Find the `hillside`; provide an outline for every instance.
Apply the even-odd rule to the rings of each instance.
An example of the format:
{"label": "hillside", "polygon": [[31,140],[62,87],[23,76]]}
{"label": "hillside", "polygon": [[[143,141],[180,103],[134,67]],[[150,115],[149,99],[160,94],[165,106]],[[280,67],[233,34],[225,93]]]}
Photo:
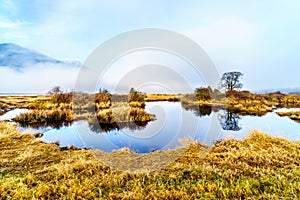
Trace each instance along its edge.
{"label": "hillside", "polygon": [[37,64],[49,63],[54,64],[66,64],[65,62],[61,61],[55,59],[38,52],[15,44],[9,43],[2,43],[4,44],[0,44],[0,66],[12,68],[18,70],[23,68],[27,66],[29,66]]}

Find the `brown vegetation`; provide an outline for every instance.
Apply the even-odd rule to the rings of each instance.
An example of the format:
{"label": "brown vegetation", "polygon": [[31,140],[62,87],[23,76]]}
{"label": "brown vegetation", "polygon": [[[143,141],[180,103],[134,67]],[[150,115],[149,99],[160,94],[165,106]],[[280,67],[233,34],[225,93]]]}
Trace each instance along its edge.
{"label": "brown vegetation", "polygon": [[[17,133],[15,127],[0,121],[0,197],[6,199],[87,199],[218,199],[296,199],[300,197],[300,143],[288,141],[281,138],[275,138],[256,131],[252,132],[250,137],[243,141],[227,140],[219,142],[209,150],[197,143],[191,143],[183,148],[167,151],[156,151],[145,155],[137,154],[125,149],[106,154],[102,151],[67,149],[63,151],[55,144],[47,144],[35,139],[33,135]],[[164,163],[167,158],[170,164]]]}
{"label": "brown vegetation", "polygon": [[280,116],[288,116],[290,119],[300,121],[300,111],[295,111],[297,112],[275,112]]}
{"label": "brown vegetation", "polygon": [[236,90],[226,92],[226,96],[217,90],[212,91],[209,87],[207,88],[200,88],[196,89],[194,94],[186,94],[180,95],[180,101],[187,107],[194,105],[205,106],[209,106],[226,109],[231,112],[236,113],[240,115],[264,115],[268,112],[272,112],[275,108],[279,108],[283,107],[290,108],[300,107],[300,94],[294,94],[286,95],[279,92],[266,94],[254,94],[247,91],[234,91]]}
{"label": "brown vegetation", "polygon": [[54,123],[65,122],[69,122],[73,121],[73,117],[72,110],[68,109],[69,110],[55,109],[53,110],[31,110],[30,112],[21,114],[15,118],[14,117],[14,121],[18,122],[22,124],[26,124],[43,123]]}
{"label": "brown vegetation", "polygon": [[[21,114],[13,120],[24,125],[29,125],[33,126],[45,124],[55,124],[53,123],[61,124],[65,122],[71,122],[78,119],[88,119],[95,113],[100,123],[105,124],[120,122],[147,122],[155,119],[154,115],[149,114],[144,111],[145,102],[144,99],[144,94],[133,90],[131,96],[125,95],[116,95],[112,96],[107,90],[102,90],[95,94],[88,94],[80,92],[75,92],[65,93],[54,90],[57,92],[52,92],[50,96],[38,96],[6,97],[1,97],[1,109],[24,108],[31,109],[28,113]],[[115,102],[113,107],[112,104],[112,98],[115,100],[126,100],[125,102]],[[112,107],[116,111],[112,114]],[[129,105],[126,101],[130,100]],[[120,108],[117,108],[119,104]]]}
{"label": "brown vegetation", "polygon": [[260,94],[254,94],[247,91],[230,91],[226,93],[226,107],[229,111],[234,112],[241,114],[259,115],[263,115],[271,111],[277,107],[300,107],[300,95],[285,95],[280,93]]}
{"label": "brown vegetation", "polygon": [[157,101],[169,101],[173,102],[180,101],[180,100],[178,96],[180,95],[170,94],[146,94],[145,100],[146,102]]}
{"label": "brown vegetation", "polygon": [[151,114],[146,113],[144,109],[139,107],[131,107],[131,105],[125,102],[111,106],[113,107],[109,109],[104,109],[98,110],[96,115],[98,119],[100,124],[110,124],[122,122],[147,122],[155,119],[155,116]]}

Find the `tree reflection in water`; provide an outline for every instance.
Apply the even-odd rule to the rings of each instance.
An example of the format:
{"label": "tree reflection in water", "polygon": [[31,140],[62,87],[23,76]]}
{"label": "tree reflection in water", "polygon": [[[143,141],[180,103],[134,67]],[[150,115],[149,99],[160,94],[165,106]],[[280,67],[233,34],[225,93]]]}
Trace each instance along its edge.
{"label": "tree reflection in water", "polygon": [[232,131],[238,131],[242,129],[239,125],[239,121],[241,117],[234,113],[232,113],[228,111],[223,111],[226,113],[222,114],[220,114],[219,113],[218,118],[223,129],[223,130]]}

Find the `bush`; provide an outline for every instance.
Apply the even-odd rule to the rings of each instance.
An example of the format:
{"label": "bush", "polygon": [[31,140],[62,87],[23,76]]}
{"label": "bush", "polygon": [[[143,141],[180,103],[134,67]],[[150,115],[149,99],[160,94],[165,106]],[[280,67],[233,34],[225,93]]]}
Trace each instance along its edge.
{"label": "bush", "polygon": [[144,102],[145,100],[145,94],[136,90],[133,88],[132,87],[129,93],[128,100],[128,102]]}
{"label": "bush", "polygon": [[54,94],[52,99],[53,103],[58,103],[56,104],[65,103],[71,103],[72,101],[73,93],[57,93],[59,94]]}
{"label": "bush", "polygon": [[112,95],[105,89],[103,90],[100,89],[99,93],[95,94],[95,103],[104,103],[111,102]]}
{"label": "bush", "polygon": [[202,100],[204,101],[211,100],[210,92],[212,92],[208,89],[210,88],[205,88],[201,87],[203,88],[198,88],[195,90],[195,94],[198,100]]}

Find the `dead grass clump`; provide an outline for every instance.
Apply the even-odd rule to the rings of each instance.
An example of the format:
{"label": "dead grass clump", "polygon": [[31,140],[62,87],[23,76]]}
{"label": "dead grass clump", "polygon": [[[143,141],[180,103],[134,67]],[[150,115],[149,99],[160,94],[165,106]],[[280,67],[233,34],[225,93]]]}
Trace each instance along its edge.
{"label": "dead grass clump", "polygon": [[131,121],[140,122],[145,122],[150,121],[155,119],[155,115],[146,113],[147,112],[144,109],[140,108],[133,107],[135,108],[130,108],[129,115],[130,115],[130,119]]}
{"label": "dead grass clump", "polygon": [[118,104],[118,106],[114,106],[110,109],[106,109],[98,110],[97,113],[97,118],[99,122],[99,124],[110,124],[124,122],[147,122],[155,119],[155,116],[152,114],[148,114],[143,108],[135,107],[130,107],[127,103],[122,105]]}
{"label": "dead grass clump", "polygon": [[239,176],[254,177],[258,175],[269,174],[272,170],[279,169],[291,169],[295,168],[300,161],[300,142],[292,142],[282,138],[269,136],[258,131],[251,131],[250,137],[241,142],[237,141],[233,139],[220,142],[213,148],[211,152],[207,157],[209,162],[219,166],[226,166],[227,169],[235,170],[239,171]]}
{"label": "dead grass clump", "polygon": [[295,111],[297,112],[275,112],[280,116],[288,116],[290,119],[299,121],[300,119],[300,111]]}
{"label": "dead grass clump", "polygon": [[55,110],[33,110],[27,113],[24,113],[14,118],[13,120],[22,124],[26,124],[43,123],[48,123],[65,122],[69,122],[73,121],[73,117],[72,110],[66,109],[68,110],[57,109],[53,109]]}
{"label": "dead grass clump", "polygon": [[97,114],[96,114],[99,124],[110,124],[115,123],[115,119],[114,117],[111,109],[105,109],[97,111]]}

